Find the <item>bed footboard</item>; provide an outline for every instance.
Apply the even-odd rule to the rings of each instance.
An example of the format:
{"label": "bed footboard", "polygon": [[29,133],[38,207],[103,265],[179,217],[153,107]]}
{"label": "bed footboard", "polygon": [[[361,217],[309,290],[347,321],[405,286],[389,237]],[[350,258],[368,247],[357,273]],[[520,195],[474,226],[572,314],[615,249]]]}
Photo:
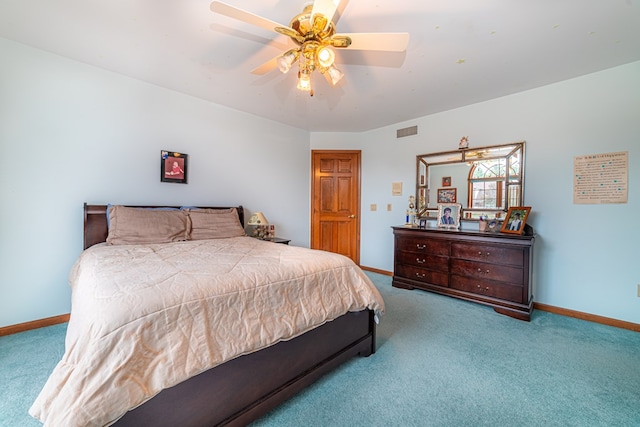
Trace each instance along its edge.
{"label": "bed footboard", "polygon": [[373,312],[369,310],[349,313],[289,341],[284,341],[255,353],[239,357],[216,367],[171,388],[164,390],[146,403],[129,412],[114,425],[121,427],[145,425],[195,427],[224,425],[231,426],[243,426],[265,414],[328,372],[356,355],[368,356],[375,352],[375,325]]}

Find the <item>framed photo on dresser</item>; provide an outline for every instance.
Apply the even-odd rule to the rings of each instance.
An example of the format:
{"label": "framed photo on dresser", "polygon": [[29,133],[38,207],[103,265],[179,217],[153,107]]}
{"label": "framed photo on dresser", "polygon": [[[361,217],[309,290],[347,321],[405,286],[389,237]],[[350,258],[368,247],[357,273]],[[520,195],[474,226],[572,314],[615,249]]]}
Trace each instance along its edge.
{"label": "framed photo on dresser", "polygon": [[511,207],[508,211],[500,231],[504,233],[517,234],[522,234],[531,209],[531,207]]}
{"label": "framed photo on dresser", "polygon": [[457,203],[439,203],[438,205],[437,228],[454,229],[460,229],[461,204]]}

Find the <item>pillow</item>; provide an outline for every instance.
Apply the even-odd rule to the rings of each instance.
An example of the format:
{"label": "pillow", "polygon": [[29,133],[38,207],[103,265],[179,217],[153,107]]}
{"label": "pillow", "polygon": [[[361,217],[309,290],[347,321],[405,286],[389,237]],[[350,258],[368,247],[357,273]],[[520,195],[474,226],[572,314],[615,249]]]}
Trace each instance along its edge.
{"label": "pillow", "polygon": [[188,214],[179,210],[152,210],[141,208],[133,208],[117,205],[112,207],[109,214],[110,224],[106,242],[111,245],[124,244],[140,244],[165,243],[188,240],[191,225]]}
{"label": "pillow", "polygon": [[[110,222],[111,210],[115,205],[111,204],[107,204],[106,214],[107,218],[107,228],[111,227],[110,226]],[[146,207],[140,209],[159,210],[179,210],[179,208],[173,207]]]}
{"label": "pillow", "polygon": [[231,208],[227,209],[186,209],[191,219],[191,229],[190,240],[216,239],[243,236],[246,235],[243,227],[239,220],[238,214],[236,208]]}

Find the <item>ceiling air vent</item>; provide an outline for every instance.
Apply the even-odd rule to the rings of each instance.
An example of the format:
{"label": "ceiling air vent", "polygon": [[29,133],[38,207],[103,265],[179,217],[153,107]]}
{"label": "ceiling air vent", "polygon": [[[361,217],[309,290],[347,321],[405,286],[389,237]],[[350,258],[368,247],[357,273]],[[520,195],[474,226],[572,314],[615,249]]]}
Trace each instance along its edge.
{"label": "ceiling air vent", "polygon": [[400,138],[409,136],[413,135],[417,135],[418,132],[417,125],[397,130],[397,138]]}

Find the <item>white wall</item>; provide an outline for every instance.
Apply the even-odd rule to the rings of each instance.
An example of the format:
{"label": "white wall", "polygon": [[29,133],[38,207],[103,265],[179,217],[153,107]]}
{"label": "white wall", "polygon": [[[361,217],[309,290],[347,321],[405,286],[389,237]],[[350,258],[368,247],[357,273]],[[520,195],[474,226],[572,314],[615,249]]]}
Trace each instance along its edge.
{"label": "white wall", "polygon": [[[309,246],[309,173],[310,157],[308,132],[262,119],[4,40],[0,39],[0,146],[1,151],[0,190],[0,327],[70,312],[70,292],[67,282],[69,270],[82,248],[82,203],[242,205],[249,211],[261,210],[282,236],[293,239],[292,244]],[[160,149],[173,150],[189,154],[188,185],[160,183]]]}
{"label": "white wall", "polygon": [[[311,135],[311,149],[362,149],[363,167],[361,265],[393,271],[393,243],[391,226],[403,223],[408,196],[415,193],[415,155],[456,149],[461,136],[469,135],[471,147],[526,140],[525,204],[532,207],[529,222],[537,232],[534,301],[542,303],[640,324],[640,300],[637,296],[637,286],[640,282],[640,260],[637,255],[640,238],[640,166],[640,61],[552,85],[359,134],[315,133]],[[573,160],[576,155],[629,151],[629,200],[625,205],[573,205]],[[418,124],[418,135],[396,139],[396,129]],[[392,181],[403,181],[405,190],[402,197],[391,197]],[[379,205],[376,213],[368,210],[371,203]],[[393,213],[385,210],[387,203],[393,203]]]}

